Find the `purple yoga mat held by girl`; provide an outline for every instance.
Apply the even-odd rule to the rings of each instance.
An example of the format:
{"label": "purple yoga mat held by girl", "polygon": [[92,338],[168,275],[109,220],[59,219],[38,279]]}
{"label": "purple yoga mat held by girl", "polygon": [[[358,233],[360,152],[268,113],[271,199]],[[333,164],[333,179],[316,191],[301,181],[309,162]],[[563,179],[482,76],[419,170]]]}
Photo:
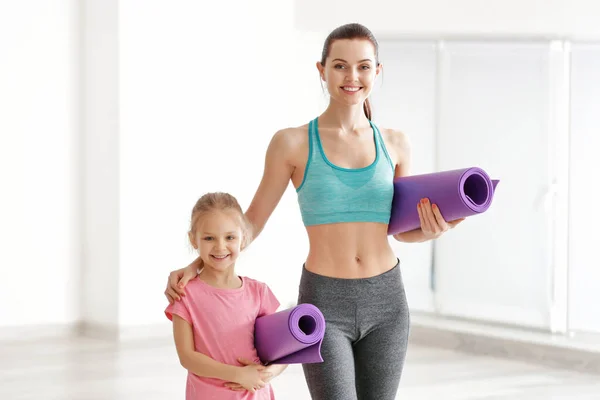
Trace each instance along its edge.
{"label": "purple yoga mat held by girl", "polygon": [[320,351],[326,323],[320,310],[312,304],[299,304],[298,306],[256,319],[255,328],[255,343],[259,357],[264,364],[301,364],[323,362]]}
{"label": "purple yoga mat held by girl", "polygon": [[[394,191],[393,178],[410,175],[411,153],[408,137],[398,130],[381,128],[374,123],[368,98],[382,67],[378,55],[378,44],[372,33],[361,24],[347,24],[337,28],[326,38],[320,60],[316,64],[317,71],[329,94],[329,105],[323,113],[303,126],[284,129],[275,133],[267,149],[262,179],[251,203],[245,214],[251,225],[253,239],[259,235],[291,181],[296,189],[301,215],[309,238],[309,251],[303,267],[299,288],[298,303],[314,304],[323,314],[327,324],[321,350],[323,362],[302,364],[311,398],[315,400],[395,399],[405,360],[409,329],[409,312],[398,259],[391,248],[387,233]],[[437,238],[463,220],[445,221],[437,207],[426,199],[414,204],[421,221],[419,228],[392,236],[402,242],[421,242]],[[170,302],[177,302],[183,292],[183,288],[202,266],[202,260],[198,259],[186,267],[170,273],[165,294]]]}

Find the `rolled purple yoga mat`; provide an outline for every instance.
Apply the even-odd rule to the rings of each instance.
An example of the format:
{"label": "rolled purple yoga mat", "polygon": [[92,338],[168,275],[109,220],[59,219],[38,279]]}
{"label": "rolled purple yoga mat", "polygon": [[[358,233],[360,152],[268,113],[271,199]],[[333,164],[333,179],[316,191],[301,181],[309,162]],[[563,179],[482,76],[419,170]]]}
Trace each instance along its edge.
{"label": "rolled purple yoga mat", "polygon": [[466,168],[433,173],[402,177],[394,179],[394,193],[390,220],[388,228],[388,235],[406,232],[420,227],[420,221],[417,206],[421,198],[428,198],[432,204],[436,204],[445,220],[449,221],[485,212],[491,205],[498,180],[491,180],[485,171],[476,167]]}
{"label": "rolled purple yoga mat", "polygon": [[272,314],[257,318],[255,325],[255,345],[259,357],[264,364],[299,364],[323,362],[320,352],[321,346],[325,331],[325,320],[323,315],[317,307],[311,304],[300,304],[294,307]]}

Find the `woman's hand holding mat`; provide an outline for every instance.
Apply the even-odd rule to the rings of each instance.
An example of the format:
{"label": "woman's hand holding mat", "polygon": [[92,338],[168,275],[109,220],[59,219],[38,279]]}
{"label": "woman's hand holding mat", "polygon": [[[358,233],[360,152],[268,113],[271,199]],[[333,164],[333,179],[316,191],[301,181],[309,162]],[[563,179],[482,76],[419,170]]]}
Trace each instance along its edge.
{"label": "woman's hand holding mat", "polygon": [[467,217],[485,212],[491,205],[496,187],[499,181],[490,179],[486,172],[478,167],[467,168],[426,174],[400,177],[394,180],[394,194],[390,221],[388,227],[388,234],[393,235],[397,239],[401,234],[421,228],[425,237],[432,238],[438,237],[447,230],[455,226]]}
{"label": "woman's hand holding mat", "polygon": [[[431,204],[428,198],[424,198],[419,201],[416,206],[420,223],[420,228],[426,240],[436,239],[448,230],[453,228],[465,219],[464,217],[451,221],[445,221],[445,220],[436,204]],[[398,235],[401,234],[397,234],[393,237],[399,240]]]}

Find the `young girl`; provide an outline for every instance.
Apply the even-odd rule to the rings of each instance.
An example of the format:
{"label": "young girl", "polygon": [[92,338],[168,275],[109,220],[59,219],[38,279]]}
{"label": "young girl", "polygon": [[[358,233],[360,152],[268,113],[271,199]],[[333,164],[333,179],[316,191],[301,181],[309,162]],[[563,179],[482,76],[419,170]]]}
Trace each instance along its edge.
{"label": "young girl", "polygon": [[236,276],[234,269],[237,258],[248,242],[247,225],[241,208],[234,197],[226,193],[207,193],[198,200],[192,211],[189,239],[203,261],[203,268],[197,277],[188,283],[181,301],[169,305],[164,312],[173,323],[174,340],[181,365],[188,370],[186,400],[270,400],[274,399],[274,393],[268,382],[283,371],[284,365],[274,365],[266,367],[261,364],[254,346],[254,325],[257,317],[275,312],[280,304],[266,284],[246,277]]}

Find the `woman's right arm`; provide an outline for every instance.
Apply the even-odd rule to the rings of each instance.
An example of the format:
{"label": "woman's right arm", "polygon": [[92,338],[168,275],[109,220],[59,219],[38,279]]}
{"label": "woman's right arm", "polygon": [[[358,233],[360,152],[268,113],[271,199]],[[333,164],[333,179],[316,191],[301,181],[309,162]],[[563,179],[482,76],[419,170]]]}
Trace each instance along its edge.
{"label": "woman's right arm", "polygon": [[[269,218],[282,197],[288,185],[294,169],[292,156],[298,145],[297,135],[288,128],[277,132],[272,138],[266,152],[263,175],[261,181],[250,205],[245,213],[247,219],[250,224],[246,247],[262,232]],[[184,295],[184,288],[189,280],[195,278],[202,265],[202,261],[200,257],[184,268],[170,272],[165,294],[170,303],[181,298],[179,296]]]}
{"label": "woman's right arm", "polygon": [[280,201],[290,181],[294,168],[291,157],[296,147],[292,133],[287,130],[283,130],[277,132],[273,137],[267,149],[265,158],[263,175],[261,181],[252,201],[245,214],[250,224],[250,236],[248,245],[262,232],[267,221]]}

